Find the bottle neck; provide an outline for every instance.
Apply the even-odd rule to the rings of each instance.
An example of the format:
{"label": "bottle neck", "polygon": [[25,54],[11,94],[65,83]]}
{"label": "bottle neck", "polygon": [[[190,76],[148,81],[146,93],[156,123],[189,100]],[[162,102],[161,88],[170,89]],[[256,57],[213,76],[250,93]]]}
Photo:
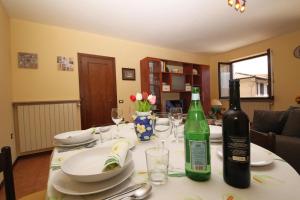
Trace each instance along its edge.
{"label": "bottle neck", "polygon": [[200,94],[198,93],[192,93],[191,104],[192,107],[197,108],[201,108],[200,98]]}
{"label": "bottle neck", "polygon": [[199,93],[192,93],[191,101],[199,101],[200,99],[200,97]]}
{"label": "bottle neck", "polygon": [[240,92],[239,85],[235,84],[233,84],[230,88],[230,109],[236,110],[240,110],[241,109],[240,104]]}
{"label": "bottle neck", "polygon": [[191,96],[191,100],[190,109],[195,110],[201,109],[200,96],[200,91],[198,87],[193,87],[192,90]]}

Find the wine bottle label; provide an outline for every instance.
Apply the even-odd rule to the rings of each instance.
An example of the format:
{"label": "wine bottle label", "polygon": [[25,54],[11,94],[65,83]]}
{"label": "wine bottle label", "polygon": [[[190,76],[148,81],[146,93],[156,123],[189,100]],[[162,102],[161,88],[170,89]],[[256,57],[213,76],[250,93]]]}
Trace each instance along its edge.
{"label": "wine bottle label", "polygon": [[200,100],[200,96],[199,93],[192,93],[192,100]]}
{"label": "wine bottle label", "polygon": [[189,143],[190,149],[190,153],[191,169],[194,171],[206,171],[207,169],[207,142],[205,141],[198,141],[190,140]]}
{"label": "wine bottle label", "polygon": [[229,136],[228,138],[227,149],[228,150],[227,155],[228,155],[227,159],[232,161],[237,162],[245,163],[250,161],[250,147],[248,138],[246,137]]}

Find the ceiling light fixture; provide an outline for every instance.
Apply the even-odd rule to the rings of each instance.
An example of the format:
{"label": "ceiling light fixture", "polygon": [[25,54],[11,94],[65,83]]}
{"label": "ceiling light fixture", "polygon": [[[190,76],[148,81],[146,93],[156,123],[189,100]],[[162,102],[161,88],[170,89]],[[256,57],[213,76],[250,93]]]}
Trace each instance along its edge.
{"label": "ceiling light fixture", "polygon": [[245,11],[246,7],[246,0],[226,0],[228,1],[228,5],[232,7],[234,6],[235,10],[240,11],[242,13]]}
{"label": "ceiling light fixture", "polygon": [[228,4],[229,6],[233,6],[234,2],[234,0],[228,0]]}

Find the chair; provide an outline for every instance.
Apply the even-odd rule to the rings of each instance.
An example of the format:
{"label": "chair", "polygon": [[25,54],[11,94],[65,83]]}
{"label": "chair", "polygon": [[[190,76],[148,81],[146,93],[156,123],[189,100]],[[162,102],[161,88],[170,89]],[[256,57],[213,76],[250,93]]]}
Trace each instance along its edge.
{"label": "chair", "polygon": [[16,199],[15,195],[14,184],[13,173],[12,168],[12,164],[11,151],[10,147],[6,146],[1,149],[0,158],[0,172],[3,172],[4,178],[5,191],[6,199],[9,200],[14,200]]}
{"label": "chair", "polygon": [[275,138],[276,134],[271,132],[267,133],[261,132],[251,129],[250,130],[250,138],[251,142],[252,142],[267,149],[275,154],[276,142]]}
{"label": "chair", "polygon": [[299,158],[300,154],[300,107],[291,107],[285,111],[271,111],[255,110],[254,112],[253,123],[250,132],[250,138],[252,142],[265,148],[271,151],[279,156],[288,162],[300,175],[300,162]]}
{"label": "chair", "polygon": [[[14,185],[13,172],[12,164],[11,151],[10,147],[6,146],[1,149],[0,158],[0,172],[3,172],[4,177],[4,181],[5,189],[6,200],[15,200],[16,198]],[[44,200],[46,195],[46,191],[45,190],[43,191],[33,193],[21,198],[20,200]]]}

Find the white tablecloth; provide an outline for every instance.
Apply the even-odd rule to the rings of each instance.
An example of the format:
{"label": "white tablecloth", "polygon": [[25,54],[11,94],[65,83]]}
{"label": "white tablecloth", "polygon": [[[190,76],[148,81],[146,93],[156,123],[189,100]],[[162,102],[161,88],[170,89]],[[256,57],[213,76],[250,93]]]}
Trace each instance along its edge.
{"label": "white tablecloth", "polygon": [[[296,171],[287,163],[279,157],[268,151],[274,159],[274,162],[270,165],[262,167],[251,167],[251,186],[246,189],[239,189],[229,186],[223,181],[222,168],[222,160],[218,156],[216,151],[222,144],[211,143],[211,160],[212,172],[210,180],[205,182],[195,182],[186,177],[169,177],[167,184],[159,186],[154,186],[151,195],[148,199],[155,199],[159,200],[166,199],[205,200],[251,200],[249,199],[258,200],[275,199],[282,200],[284,199],[295,200],[300,198],[300,177]],[[146,163],[144,150],[157,144],[154,140],[149,142],[138,142],[133,150],[133,158],[135,165],[135,174],[133,175],[131,184],[139,182],[147,181]],[[168,142],[168,147],[170,151],[170,169],[180,170],[184,170],[184,150],[183,143]],[[54,200],[55,199],[101,199],[101,194],[86,196],[71,196],[62,194],[55,190],[52,185],[53,172],[54,168],[50,168],[47,192],[48,199]],[[59,165],[64,160],[73,155],[81,151],[85,151],[87,149],[81,149],[67,152],[59,153],[57,148],[55,148],[51,160],[51,166]],[[122,125],[121,130],[121,136],[134,137],[135,133],[133,129],[127,125]],[[96,146],[108,145],[99,142]],[[115,131],[113,129],[109,131]]]}

